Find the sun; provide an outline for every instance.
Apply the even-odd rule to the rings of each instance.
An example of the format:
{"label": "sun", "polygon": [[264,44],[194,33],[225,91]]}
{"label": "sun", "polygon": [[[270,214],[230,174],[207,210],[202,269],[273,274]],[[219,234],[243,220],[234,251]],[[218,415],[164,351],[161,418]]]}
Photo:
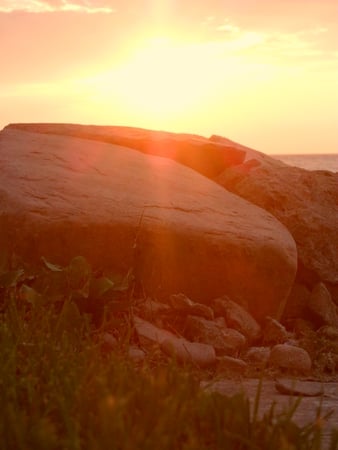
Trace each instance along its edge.
{"label": "sun", "polygon": [[175,42],[168,38],[161,38],[157,37],[150,40],[145,47],[141,48],[121,69],[120,75],[123,81],[120,93],[122,101],[131,108],[151,116],[167,116],[191,109],[199,101],[198,90],[203,91],[203,81],[200,72],[200,65],[184,45]]}
{"label": "sun", "polygon": [[201,108],[205,99],[209,98],[213,89],[215,89],[215,77],[217,73],[203,55],[199,52],[197,47],[169,37],[157,36],[146,40],[118,66],[90,80],[92,90],[97,97],[102,97],[105,105],[110,101],[111,107],[120,108],[122,113],[131,117],[134,122],[142,121],[154,127],[180,121],[186,116]]}

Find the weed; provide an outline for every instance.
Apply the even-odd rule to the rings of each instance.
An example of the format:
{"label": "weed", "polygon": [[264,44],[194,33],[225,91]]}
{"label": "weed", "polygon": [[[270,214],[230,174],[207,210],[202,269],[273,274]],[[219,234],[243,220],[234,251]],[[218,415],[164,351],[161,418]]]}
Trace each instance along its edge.
{"label": "weed", "polygon": [[[275,414],[274,407],[260,419],[257,413],[260,395],[258,390],[253,417],[250,413],[250,404],[244,395],[235,395],[229,398],[202,390],[197,377],[187,368],[177,367],[174,363],[155,365],[151,363],[135,368],[119,349],[108,354],[103,353],[99,342],[95,337],[107,321],[106,307],[110,305],[110,312],[122,320],[128,313],[132,299],[124,294],[128,289],[128,279],[121,276],[117,282],[100,274],[97,278],[83,258],[76,257],[67,268],[58,267],[45,261],[38,272],[28,275],[24,269],[4,270],[0,276],[0,399],[0,439],[3,450],[63,450],[106,450],[149,450],[153,449],[204,450],[228,449],[243,450],[293,449],[302,450],[320,450],[320,429],[315,425],[300,428],[292,422],[293,408],[280,415]],[[332,450],[337,442],[337,435],[332,436]],[[101,311],[96,318],[96,308]],[[132,337],[126,332],[127,340]]]}

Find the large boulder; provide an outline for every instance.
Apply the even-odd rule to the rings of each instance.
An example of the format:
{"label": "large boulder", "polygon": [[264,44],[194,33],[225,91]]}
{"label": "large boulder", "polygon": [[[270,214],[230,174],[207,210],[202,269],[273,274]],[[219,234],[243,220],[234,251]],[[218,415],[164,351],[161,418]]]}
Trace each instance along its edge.
{"label": "large boulder", "polygon": [[221,143],[210,140],[201,136],[189,134],[182,134],[160,131],[156,131],[137,128],[118,126],[104,126],[69,124],[40,124],[11,124],[5,128],[18,129],[25,131],[76,137],[100,141],[131,148],[150,155],[165,157],[187,166],[208,177],[212,178],[221,173],[224,169],[233,165],[243,163],[246,153],[241,146],[230,141]]}
{"label": "large boulder", "polygon": [[299,279],[311,288],[319,281],[324,281],[332,290],[338,283],[338,173],[327,171],[309,171],[299,168],[290,166],[266,156],[262,158],[258,153],[241,165],[227,169],[216,178],[217,182],[232,192],[263,208],[271,213],[286,226],[296,241],[299,260]]}
{"label": "large boulder", "polygon": [[196,301],[207,303],[212,299],[226,294],[245,302],[254,316],[259,320],[267,315],[274,316],[288,294],[295,277],[297,256],[294,240],[284,226],[267,212],[228,192],[220,186],[188,168],[167,159],[145,155],[127,148],[96,141],[56,135],[34,133],[8,128],[0,133],[0,245],[30,261],[36,261],[42,256],[60,264],[67,263],[75,255],[84,255],[92,265],[125,273],[132,267],[145,292],[155,297],[168,299],[170,294],[182,292]]}

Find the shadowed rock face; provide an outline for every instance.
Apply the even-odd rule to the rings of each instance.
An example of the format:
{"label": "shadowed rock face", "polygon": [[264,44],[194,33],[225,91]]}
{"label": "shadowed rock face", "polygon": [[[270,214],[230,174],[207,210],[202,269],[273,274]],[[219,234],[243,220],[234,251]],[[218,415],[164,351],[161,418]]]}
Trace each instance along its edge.
{"label": "shadowed rock face", "polygon": [[241,299],[257,319],[275,314],[289,292],[296,272],[296,247],[291,235],[272,215],[234,195],[190,169],[167,159],[144,155],[127,148],[91,140],[27,132],[8,128],[0,133],[0,230],[0,244],[33,262],[44,256],[54,262],[67,263],[75,255],[83,255],[95,266],[123,272],[133,267],[146,292],[159,298],[167,298],[170,294],[182,292],[197,301],[207,302],[224,294]]}
{"label": "shadowed rock face", "polygon": [[215,180],[229,190],[270,212],[286,226],[296,241],[299,260],[300,277],[311,286],[320,280],[333,285],[338,285],[338,173],[326,171],[311,171],[289,166],[269,158],[270,159],[257,159],[226,170]]}
{"label": "shadowed rock face", "polygon": [[96,126],[65,124],[12,124],[5,128],[18,129],[23,131],[36,132],[44,134],[52,134],[75,137],[94,140],[119,145],[137,150],[149,155],[165,157],[187,166],[208,177],[212,178],[219,174],[226,168],[233,165],[243,163],[245,156],[245,151],[238,145],[230,141],[225,143],[214,142],[212,139],[209,140],[200,136],[188,134],[180,134],[165,132],[147,130],[138,128],[111,126]]}

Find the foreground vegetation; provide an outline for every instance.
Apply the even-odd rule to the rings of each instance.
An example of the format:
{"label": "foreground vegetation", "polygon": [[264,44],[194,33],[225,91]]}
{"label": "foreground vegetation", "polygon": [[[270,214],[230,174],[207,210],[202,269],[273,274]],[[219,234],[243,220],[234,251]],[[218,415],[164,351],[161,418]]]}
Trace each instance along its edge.
{"label": "foreground vegetation", "polygon": [[[205,450],[227,449],[284,450],[321,449],[321,430],[318,423],[303,428],[293,424],[292,415],[297,405],[281,415],[275,414],[273,407],[263,418],[256,415],[260,392],[252,409],[243,394],[227,398],[215,393],[208,393],[200,389],[199,380],[193,369],[177,367],[174,363],[155,363],[150,359],[137,366],[126,357],[127,344],[134,337],[130,316],[130,274],[124,278],[106,278],[100,273],[93,274],[84,258],[75,258],[67,268],[60,268],[45,261],[39,271],[15,267],[5,267],[0,274],[0,441],[2,450],[45,449],[145,450],[160,449]],[[113,326],[120,330],[120,343],[114,351],[106,352],[102,341],[103,331]],[[337,437],[333,436],[331,448],[336,449]]]}

